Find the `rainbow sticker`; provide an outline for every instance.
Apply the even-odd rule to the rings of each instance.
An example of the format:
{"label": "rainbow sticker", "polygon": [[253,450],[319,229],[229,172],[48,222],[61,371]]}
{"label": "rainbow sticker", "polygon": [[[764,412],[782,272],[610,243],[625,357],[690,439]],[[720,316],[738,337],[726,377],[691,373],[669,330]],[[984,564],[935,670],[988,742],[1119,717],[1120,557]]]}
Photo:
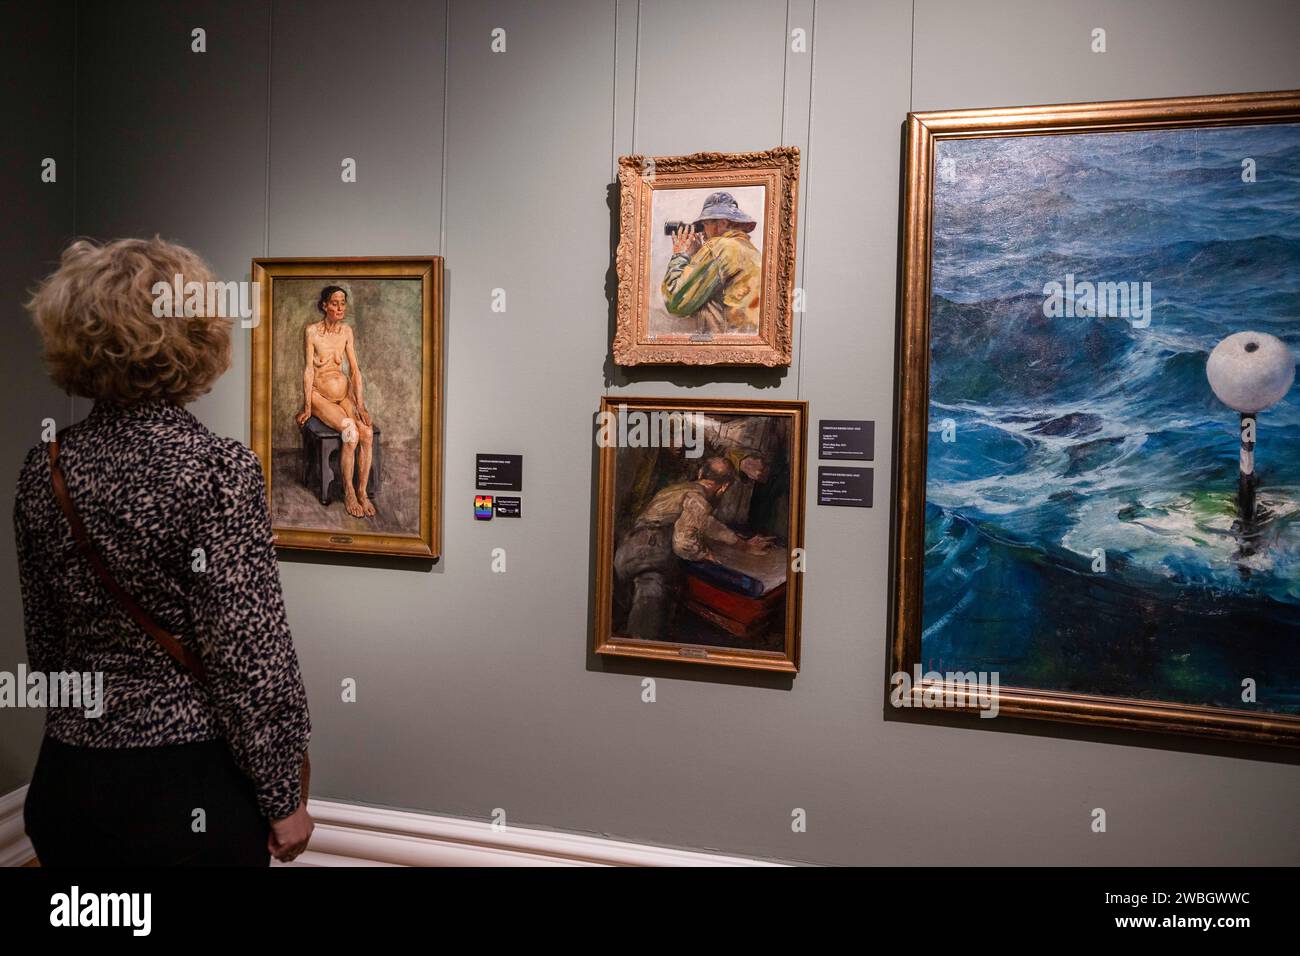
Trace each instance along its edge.
{"label": "rainbow sticker", "polygon": [[474,505],[474,516],[476,520],[490,520],[493,515],[493,496],[489,495],[476,495]]}

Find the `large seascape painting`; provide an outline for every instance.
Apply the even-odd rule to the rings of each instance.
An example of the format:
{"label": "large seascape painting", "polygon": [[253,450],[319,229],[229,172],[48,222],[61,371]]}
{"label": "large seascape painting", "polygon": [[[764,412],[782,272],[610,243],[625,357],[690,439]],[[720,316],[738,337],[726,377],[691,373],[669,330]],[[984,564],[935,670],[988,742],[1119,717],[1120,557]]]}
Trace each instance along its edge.
{"label": "large seascape painting", "polygon": [[916,562],[923,592],[909,615],[909,665],[931,673],[995,673],[1001,685],[1068,702],[1073,715],[1176,730],[1183,715],[1229,714],[1217,732],[1296,742],[1287,718],[1300,717],[1300,397],[1293,387],[1300,336],[1300,121],[1032,134],[934,137],[931,146],[928,318],[926,385],[923,496],[912,524],[922,542]]}

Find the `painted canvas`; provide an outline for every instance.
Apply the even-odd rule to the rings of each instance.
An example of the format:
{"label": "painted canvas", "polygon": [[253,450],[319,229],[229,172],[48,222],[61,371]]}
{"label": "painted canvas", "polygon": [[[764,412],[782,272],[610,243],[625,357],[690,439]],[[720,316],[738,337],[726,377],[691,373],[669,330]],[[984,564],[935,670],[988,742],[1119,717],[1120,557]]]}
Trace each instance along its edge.
{"label": "painted canvas", "polygon": [[1102,701],[1130,701],[1130,724],[1169,725],[1171,715],[1223,714],[1220,731],[1274,739],[1295,733],[1286,718],[1300,717],[1300,397],[1292,388],[1300,339],[1300,122],[1190,124],[1180,126],[1029,135],[936,136],[932,143],[927,344],[923,509],[918,567],[923,597],[915,612],[911,662],[923,672],[997,674],[1000,684],[1079,705],[1079,714],[1108,719]]}
{"label": "painted canvas", "polygon": [[260,259],[269,306],[259,326],[265,363],[254,383],[265,390],[253,406],[265,451],[270,480],[270,510],[278,542],[346,546],[359,550],[421,551],[429,527],[431,498],[425,489],[433,478],[427,458],[436,435],[429,434],[434,372],[427,365],[435,352],[430,259],[409,263],[394,262],[389,274],[375,267],[340,260],[336,267],[317,263],[289,272],[285,264]]}
{"label": "painted canvas", "polygon": [[618,365],[671,364],[787,365],[791,362],[796,216],[799,153],[796,147],[778,147],[768,151],[740,153],[698,153],[685,156],[624,156],[618,160],[620,181],[617,321],[612,353]]}
{"label": "painted canvas", "polygon": [[665,657],[783,670],[796,669],[801,564],[798,553],[802,510],[804,409],[800,403],[676,401],[611,398],[603,402],[596,440],[602,448],[598,652]]}
{"label": "painted canvas", "polygon": [[686,335],[700,342],[718,337],[757,337],[763,302],[762,259],[765,186],[753,185],[721,190],[709,188],[660,189],[653,192],[652,207],[650,276],[660,280],[651,285],[647,334],[652,338]]}

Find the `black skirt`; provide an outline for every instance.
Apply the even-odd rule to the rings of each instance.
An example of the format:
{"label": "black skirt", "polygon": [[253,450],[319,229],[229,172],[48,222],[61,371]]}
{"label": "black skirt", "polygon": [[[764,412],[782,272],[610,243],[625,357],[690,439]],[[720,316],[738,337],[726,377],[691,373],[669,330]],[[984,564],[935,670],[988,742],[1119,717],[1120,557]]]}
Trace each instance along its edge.
{"label": "black skirt", "polygon": [[224,739],[143,748],[95,748],[67,745],[47,735],[44,739],[25,802],[24,822],[41,866],[267,866],[269,826],[258,807],[253,784],[238,768]]}

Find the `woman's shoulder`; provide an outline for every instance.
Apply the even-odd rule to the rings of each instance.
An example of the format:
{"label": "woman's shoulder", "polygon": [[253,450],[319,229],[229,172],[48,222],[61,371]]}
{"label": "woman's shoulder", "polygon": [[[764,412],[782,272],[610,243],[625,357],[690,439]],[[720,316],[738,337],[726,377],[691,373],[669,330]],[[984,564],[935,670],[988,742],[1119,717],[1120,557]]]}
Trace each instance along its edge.
{"label": "woman's shoulder", "polygon": [[37,443],[27,451],[18,475],[15,492],[15,509],[21,508],[33,493],[38,483],[43,486],[49,479],[47,443],[43,441]]}
{"label": "woman's shoulder", "polygon": [[[60,458],[68,460],[65,472],[75,493],[78,487],[102,491],[129,482],[170,500],[180,509],[227,496],[253,496],[265,486],[260,457],[242,440],[217,434],[187,413],[187,424],[103,437],[98,430],[84,431],[80,422],[59,433]],[[14,500],[15,510],[48,504],[51,481],[48,459],[48,442],[40,441],[28,449],[17,477]]]}
{"label": "woman's shoulder", "polygon": [[20,476],[27,475],[39,469],[43,471],[47,468],[46,463],[48,456],[48,443],[41,440],[27,450],[20,471]]}
{"label": "woman's shoulder", "polygon": [[248,489],[265,481],[260,458],[249,446],[239,439],[209,433],[208,439],[196,453],[202,457],[204,477],[210,482],[229,489],[234,488]]}
{"label": "woman's shoulder", "polygon": [[[159,424],[140,435],[148,441],[133,441],[131,452],[136,455],[139,468],[153,479],[160,489],[172,488],[180,498],[193,497],[192,504],[201,504],[203,500],[249,490],[251,485],[262,480],[261,462],[254,451],[240,439],[216,433],[187,409],[181,419]],[[187,502],[177,501],[182,507]]]}
{"label": "woman's shoulder", "polygon": [[134,450],[142,451],[149,464],[179,475],[200,475],[221,480],[246,479],[251,472],[260,472],[260,460],[254,451],[240,439],[216,433],[188,409],[184,409],[178,418],[151,422],[148,429],[132,437]]}

